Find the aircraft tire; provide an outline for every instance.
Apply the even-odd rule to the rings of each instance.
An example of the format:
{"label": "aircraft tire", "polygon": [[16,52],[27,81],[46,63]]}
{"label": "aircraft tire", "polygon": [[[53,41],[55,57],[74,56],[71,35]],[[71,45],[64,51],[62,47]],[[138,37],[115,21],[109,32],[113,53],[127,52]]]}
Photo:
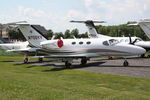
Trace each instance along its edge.
{"label": "aircraft tire", "polygon": [[125,60],[123,64],[124,67],[129,66],[129,64],[127,60]]}
{"label": "aircraft tire", "polygon": [[87,63],[87,59],[83,58],[82,60],[81,58],[81,65],[85,65]]}
{"label": "aircraft tire", "polygon": [[43,58],[39,58],[39,62],[42,63],[43,62]]}
{"label": "aircraft tire", "polygon": [[24,61],[25,64],[29,63],[28,62],[28,58],[25,58]]}
{"label": "aircraft tire", "polygon": [[142,53],[141,58],[144,58],[145,56],[145,54],[143,54]]}
{"label": "aircraft tire", "polygon": [[73,65],[69,62],[67,60],[65,63],[65,68],[68,68],[66,69],[70,68],[69,69],[72,68],[71,66]]}

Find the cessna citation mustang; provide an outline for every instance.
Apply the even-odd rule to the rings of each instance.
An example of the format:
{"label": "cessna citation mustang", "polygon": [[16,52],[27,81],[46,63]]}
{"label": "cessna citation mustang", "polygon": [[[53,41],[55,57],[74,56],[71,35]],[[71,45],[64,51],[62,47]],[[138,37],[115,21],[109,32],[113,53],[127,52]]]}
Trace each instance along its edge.
{"label": "cessna citation mustang", "polygon": [[[61,58],[65,63],[66,68],[70,68],[72,64],[73,59],[77,59],[80,58],[81,60],[81,64],[86,64],[88,59],[92,57],[97,57],[105,55],[109,56],[126,56],[137,55],[145,53],[146,51],[144,48],[130,44],[120,43],[118,40],[114,39],[101,38],[87,39],[62,39],[52,40],[48,40],[30,24],[16,24],[20,30],[23,34],[26,39],[32,47],[41,48],[35,52],[43,52],[47,54],[47,56],[40,56],[36,55],[39,57],[46,58]],[[124,62],[124,66],[128,66],[128,63],[126,59]]]}
{"label": "cessna citation mustang", "polygon": [[[110,39],[114,39],[122,43],[131,44],[142,47],[148,51],[150,50],[150,41],[143,41],[141,38],[137,37],[129,37],[131,36],[127,37],[112,37],[100,34],[99,35],[94,24],[95,23],[106,23],[103,21],[96,21],[88,20],[86,21],[71,21],[69,22],[80,23],[84,23],[87,27],[89,32],[88,33],[89,37],[92,38],[103,38]],[[139,24],[144,31],[148,36],[149,33],[149,39],[150,37],[150,21],[149,23],[147,22],[139,22]],[[144,56],[144,54],[141,55]]]}

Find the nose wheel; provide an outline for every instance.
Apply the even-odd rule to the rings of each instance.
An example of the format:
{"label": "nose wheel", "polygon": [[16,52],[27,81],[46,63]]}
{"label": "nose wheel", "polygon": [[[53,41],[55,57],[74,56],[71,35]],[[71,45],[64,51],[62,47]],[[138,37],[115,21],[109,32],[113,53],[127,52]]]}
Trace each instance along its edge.
{"label": "nose wheel", "polygon": [[123,66],[126,66],[124,67],[129,66],[129,63],[126,59],[123,64]]}

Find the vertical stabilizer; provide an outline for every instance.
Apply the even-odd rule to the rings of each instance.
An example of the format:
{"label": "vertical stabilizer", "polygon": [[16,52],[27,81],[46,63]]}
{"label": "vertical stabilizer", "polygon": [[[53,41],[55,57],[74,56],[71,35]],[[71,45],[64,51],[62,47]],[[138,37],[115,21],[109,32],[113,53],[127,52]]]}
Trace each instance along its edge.
{"label": "vertical stabilizer", "polygon": [[91,38],[96,38],[109,37],[101,34],[98,34],[98,33],[94,24],[95,23],[106,23],[103,21],[96,21],[89,20],[85,21],[71,21],[69,22],[80,23],[84,23],[88,29],[88,36]]}
{"label": "vertical stabilizer", "polygon": [[149,38],[150,40],[150,21],[143,21],[139,22],[139,24],[142,29],[146,34]]}
{"label": "vertical stabilizer", "polygon": [[18,27],[24,36],[31,46],[36,47],[40,47],[40,42],[46,41],[47,40],[43,33],[42,33],[33,26],[35,25],[24,24],[20,24]]}

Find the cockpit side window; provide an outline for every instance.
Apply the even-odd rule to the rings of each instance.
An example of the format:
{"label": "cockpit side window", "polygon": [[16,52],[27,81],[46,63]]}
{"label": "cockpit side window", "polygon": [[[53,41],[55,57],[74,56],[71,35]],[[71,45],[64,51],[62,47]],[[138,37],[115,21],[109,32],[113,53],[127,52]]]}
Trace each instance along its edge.
{"label": "cockpit side window", "polygon": [[108,46],[109,46],[109,45],[108,41],[104,41],[103,44],[103,45]]}
{"label": "cockpit side window", "polygon": [[110,45],[114,45],[119,43],[119,41],[115,39],[110,39],[109,42]]}
{"label": "cockpit side window", "polygon": [[144,41],[140,38],[136,38],[136,41]]}
{"label": "cockpit side window", "polygon": [[103,45],[107,46],[111,45],[112,46],[119,43],[119,41],[115,39],[111,39],[107,41],[105,41],[104,40]]}

